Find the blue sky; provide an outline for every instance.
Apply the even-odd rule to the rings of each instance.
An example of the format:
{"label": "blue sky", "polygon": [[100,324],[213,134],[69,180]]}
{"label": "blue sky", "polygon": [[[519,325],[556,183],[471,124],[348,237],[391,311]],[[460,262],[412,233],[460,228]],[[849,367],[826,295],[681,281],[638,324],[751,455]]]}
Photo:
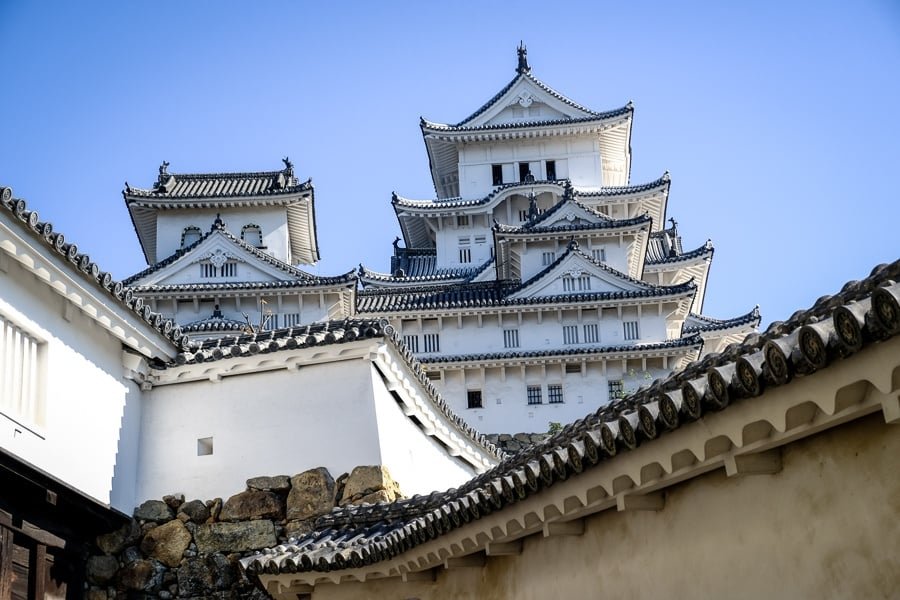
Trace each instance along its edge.
{"label": "blue sky", "polygon": [[412,199],[434,197],[418,118],[454,123],[478,107],[513,77],[519,39],[526,41],[534,75],[559,91],[597,111],[635,101],[632,184],[653,180],[669,169],[673,180],[668,215],[677,219],[687,249],[712,239],[716,248],[704,312],[717,317],[734,316],[760,303],[764,322],[784,318],[849,280],[865,277],[874,265],[899,258],[900,188],[895,181],[900,168],[900,6],[894,2],[610,3],[399,3],[27,2],[0,0],[0,180],[120,279],[143,268],[143,258],[121,196],[124,182],[149,188],[163,159],[173,172],[280,169],[282,156],[290,156],[300,177],[314,178],[321,261],[315,270],[324,275],[343,273],[360,264],[386,271],[393,238],[400,232],[390,204],[392,190]]}

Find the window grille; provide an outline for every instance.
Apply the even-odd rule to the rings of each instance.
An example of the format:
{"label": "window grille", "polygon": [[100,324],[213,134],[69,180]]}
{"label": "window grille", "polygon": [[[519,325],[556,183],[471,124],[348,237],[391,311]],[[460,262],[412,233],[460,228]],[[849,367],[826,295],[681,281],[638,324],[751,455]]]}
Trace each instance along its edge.
{"label": "window grille", "polygon": [[476,244],[482,244],[486,243],[486,236],[482,235],[478,236],[475,236],[474,240]]}
{"label": "window grille", "polygon": [[624,388],[622,380],[608,380],[608,399],[611,401],[624,397]]}
{"label": "window grille", "polygon": [[415,353],[419,352],[419,335],[404,335],[403,338],[404,344],[408,347],[411,352]]}
{"label": "window grille", "polygon": [[40,424],[43,420],[43,407],[41,402],[40,379],[41,342],[7,320],[0,316],[0,412],[14,419],[23,421],[23,424]]}
{"label": "window grille", "polygon": [[547,386],[548,398],[548,403],[552,404],[556,404],[563,403],[563,390],[561,384],[550,384]]}
{"label": "window grille", "polygon": [[538,384],[537,386],[527,386],[527,401],[528,405],[537,405],[542,404],[542,392],[541,388]]}
{"label": "window grille", "polygon": [[283,316],[283,327],[293,327],[301,325],[301,313],[297,312],[298,313],[285,313]]}
{"label": "window grille", "polygon": [[592,251],[592,257],[595,261],[600,262],[606,262],[605,248],[593,248]]}
{"label": "window grille", "polygon": [[440,352],[440,344],[439,333],[432,333],[428,334],[424,334],[424,351],[427,353],[431,353]]}
{"label": "window grille", "polygon": [[519,210],[518,213],[519,221],[523,222],[527,221],[528,217],[528,211],[526,210]]}
{"label": "window grille", "polygon": [[565,365],[565,373],[570,374],[580,374],[582,371],[582,364],[578,363],[570,363]]}
{"label": "window grille", "polygon": [[579,344],[578,325],[567,325],[563,327],[563,340],[564,344]]}
{"label": "window grille", "polygon": [[469,215],[457,215],[457,227],[468,227],[470,224],[470,220]]}
{"label": "window grille", "polygon": [[470,263],[472,259],[471,256],[471,249],[467,247],[460,247],[459,250],[459,263]]}
{"label": "window grille", "polygon": [[200,264],[201,268],[201,278],[233,277],[237,276],[237,261],[227,261],[219,267],[210,262],[205,262]]}
{"label": "window grille", "polygon": [[639,339],[639,325],[638,321],[626,321],[623,323],[624,333],[624,340],[635,340]]}
{"label": "window grille", "polygon": [[467,405],[469,409],[483,408],[483,401],[482,394],[481,390],[467,390]]}
{"label": "window grille", "polygon": [[584,343],[597,343],[600,341],[599,330],[599,325],[595,323],[590,324],[585,324],[583,328],[584,330]]}
{"label": "window grille", "polygon": [[542,252],[542,265],[547,266],[551,264],[555,261],[555,252],[549,251],[551,252]]}
{"label": "window grille", "polygon": [[504,339],[504,348],[519,348],[519,333],[518,329],[506,329],[503,331]]}

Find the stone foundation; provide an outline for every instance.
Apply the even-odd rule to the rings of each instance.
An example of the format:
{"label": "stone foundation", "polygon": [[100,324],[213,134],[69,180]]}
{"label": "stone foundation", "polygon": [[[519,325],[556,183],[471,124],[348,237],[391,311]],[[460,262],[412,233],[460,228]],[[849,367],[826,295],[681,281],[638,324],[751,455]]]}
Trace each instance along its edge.
{"label": "stone foundation", "polygon": [[277,545],[300,533],[311,531],[316,518],[331,511],[333,507],[351,504],[389,502],[402,497],[398,485],[383,466],[361,466],[335,480],[326,468],[318,467],[293,476],[254,477],[246,482],[246,489],[224,501],[220,498],[204,501],[195,499],[188,501],[180,494],[144,502],[135,511],[131,522],[119,530],[98,537],[93,555],[88,558],[86,568],[88,586],[85,596],[88,600],[173,598],[212,599],[264,599],[268,596],[246,579],[238,566],[239,559],[260,549]]}

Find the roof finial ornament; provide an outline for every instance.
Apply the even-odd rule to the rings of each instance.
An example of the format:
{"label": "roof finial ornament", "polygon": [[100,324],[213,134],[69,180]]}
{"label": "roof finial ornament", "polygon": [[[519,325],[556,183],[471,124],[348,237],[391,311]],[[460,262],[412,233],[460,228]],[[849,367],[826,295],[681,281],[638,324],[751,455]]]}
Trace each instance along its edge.
{"label": "roof finial ornament", "polygon": [[530,73],[531,69],[528,64],[527,57],[527,50],[524,42],[520,40],[520,44],[517,48],[517,52],[518,62],[516,70],[518,74]]}
{"label": "roof finial ornament", "polygon": [[167,169],[170,164],[169,162],[164,160],[161,164],[159,168],[159,175],[161,176],[168,175],[167,170]]}
{"label": "roof finial ornament", "polygon": [[225,230],[225,224],[221,218],[219,213],[217,213],[216,218],[213,223],[211,230]]}
{"label": "roof finial ornament", "polygon": [[677,228],[678,222],[672,217],[671,216],[668,220],[671,224],[672,225],[672,229],[677,232]]}
{"label": "roof finial ornament", "polygon": [[293,164],[290,160],[288,155],[281,159],[285,166],[285,171],[287,175],[292,176],[293,174]]}

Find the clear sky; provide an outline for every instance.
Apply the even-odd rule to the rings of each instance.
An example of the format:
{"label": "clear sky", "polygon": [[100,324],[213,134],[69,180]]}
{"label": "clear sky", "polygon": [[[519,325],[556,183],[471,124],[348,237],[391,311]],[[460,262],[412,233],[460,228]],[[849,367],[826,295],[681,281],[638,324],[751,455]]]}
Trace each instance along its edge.
{"label": "clear sky", "polygon": [[392,239],[400,233],[390,202],[392,190],[412,199],[435,197],[418,118],[455,123],[480,106],[514,76],[516,44],[524,39],[534,75],[574,100],[599,112],[635,101],[632,184],[647,183],[669,170],[673,179],[667,216],[677,218],[686,250],[712,238],[716,249],[704,312],[727,318],[761,305],[764,323],[785,318],[851,279],[864,278],[874,265],[900,258],[900,4],[891,0],[847,2],[456,2],[452,3],[336,2],[0,2],[0,180],[106,269],[122,279],[145,266],[122,196],[123,183],[150,188],[162,160],[171,161],[170,172],[275,170],[290,155],[299,176],[314,178],[321,262],[314,270],[326,276],[345,272],[360,264],[387,271]]}

